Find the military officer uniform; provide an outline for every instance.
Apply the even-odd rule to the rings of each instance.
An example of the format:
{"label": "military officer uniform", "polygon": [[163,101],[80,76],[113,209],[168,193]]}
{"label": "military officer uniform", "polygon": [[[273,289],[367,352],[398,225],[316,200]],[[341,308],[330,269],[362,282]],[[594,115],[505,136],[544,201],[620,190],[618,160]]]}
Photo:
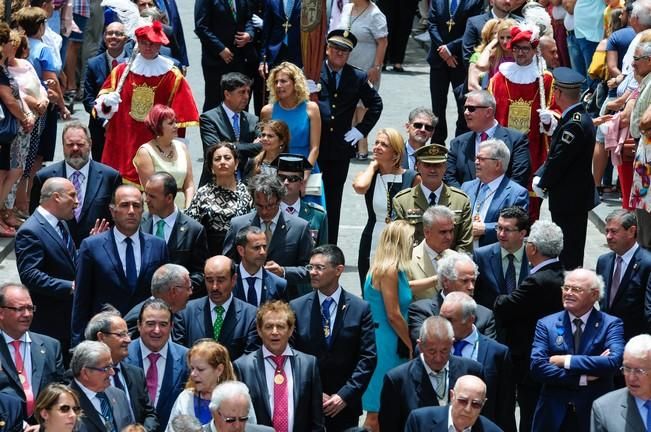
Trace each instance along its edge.
{"label": "military officer uniform", "polygon": [[299,216],[300,217],[308,222],[311,235],[316,247],[320,246],[328,243],[328,237],[327,214],[324,208],[318,204],[302,200],[301,201]]}
{"label": "military officer uniform", "polygon": [[[595,139],[595,129],[591,118],[586,112],[582,103],[578,101],[565,109],[554,131],[547,159],[537,172],[533,182],[538,192],[548,197],[552,220],[562,229],[565,246],[559,257],[565,269],[570,270],[583,265],[584,252],[588,217],[588,212],[598,204],[592,172],[592,162]],[[554,68],[554,86],[560,90],[580,88],[585,78],[570,68]]]}
{"label": "military officer uniform", "polygon": [[[344,186],[349,169],[350,159],[355,156],[355,147],[345,140],[345,134],[355,131],[366,137],[379,119],[383,107],[381,98],[375,89],[369,84],[367,73],[346,63],[340,71],[333,71],[326,60],[322,67],[320,78],[321,89],[318,94],[318,102],[321,119],[321,143],[318,160],[319,166],[322,172],[326,199],[329,239],[329,243],[337,244],[340,213]],[[356,43],[356,38],[352,33],[342,30],[334,30],[328,34],[328,45],[351,52]],[[351,129],[352,120],[357,104],[361,99],[367,111],[361,122]]]}
{"label": "military officer uniform", "polygon": [[[458,251],[472,253],[472,215],[469,197],[460,189],[442,184],[442,191],[435,204],[446,206],[455,213],[454,241],[452,248]],[[408,221],[415,227],[414,242],[419,243],[424,239],[422,217],[429,206],[429,200],[425,195],[421,185],[417,185],[411,188],[400,191],[393,199],[393,219],[403,219]],[[419,148],[415,153],[417,163],[421,161],[427,163],[447,163],[447,150],[444,146],[433,144]]]}

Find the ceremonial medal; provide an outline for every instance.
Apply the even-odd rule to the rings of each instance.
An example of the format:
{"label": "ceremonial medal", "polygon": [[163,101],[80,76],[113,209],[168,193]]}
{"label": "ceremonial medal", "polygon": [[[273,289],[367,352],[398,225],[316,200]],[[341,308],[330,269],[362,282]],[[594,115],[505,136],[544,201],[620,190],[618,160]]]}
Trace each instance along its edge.
{"label": "ceremonial medal", "polygon": [[349,34],[348,30],[345,30],[343,34],[343,35],[346,39],[349,35]]}
{"label": "ceremonial medal", "polygon": [[564,339],[562,335],[558,335],[556,339],[556,343],[559,347],[560,346],[564,344]]}
{"label": "ceremonial medal", "polygon": [[330,335],[330,330],[329,325],[325,325],[327,326],[324,326],[324,334],[325,338],[328,338]]}
{"label": "ceremonial medal", "polygon": [[274,377],[274,383],[278,385],[279,385],[283,384],[285,380],[283,376],[279,373],[276,373]]}
{"label": "ceremonial medal", "polygon": [[561,323],[557,323],[556,326],[556,330],[557,334],[556,343],[558,346],[562,346],[565,342],[564,341],[564,337],[563,337],[565,329],[564,328]]}
{"label": "ceremonial medal", "polygon": [[508,122],[507,127],[515,129],[525,134],[528,134],[531,118],[531,109],[532,101],[528,101],[521,98],[511,102],[509,106],[508,117]]}
{"label": "ceremonial medal", "polygon": [[152,108],[154,104],[155,93],[156,87],[151,87],[146,84],[138,85],[134,85],[131,103],[130,115],[135,121],[143,122]]}

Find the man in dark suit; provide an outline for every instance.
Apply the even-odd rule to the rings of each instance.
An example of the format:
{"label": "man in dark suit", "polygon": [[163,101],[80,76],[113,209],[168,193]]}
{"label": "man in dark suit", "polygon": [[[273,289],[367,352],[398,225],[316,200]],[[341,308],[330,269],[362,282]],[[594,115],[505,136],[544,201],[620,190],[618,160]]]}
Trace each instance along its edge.
{"label": "man in dark suit", "polygon": [[250,185],[254,201],[255,210],[245,215],[233,218],[224,241],[224,255],[237,259],[237,251],[235,245],[236,234],[243,228],[252,225],[263,229],[268,241],[266,270],[287,280],[289,298],[297,298],[297,284],[309,282],[309,275],[305,267],[308,263],[313,244],[308,223],[300,217],[286,217],[280,209],[280,204],[286,191],[285,187],[276,176],[261,174],[253,178]]}
{"label": "man in dark suit", "polygon": [[464,84],[467,73],[462,61],[462,38],[468,18],[480,14],[484,3],[479,0],[462,1],[432,0],[430,7],[428,19],[429,24],[428,29],[431,41],[431,45],[428,55],[427,60],[430,65],[430,90],[432,109],[439,120],[431,141],[438,143],[445,143],[447,136],[446,110],[448,90],[451,84],[456,99],[458,115],[455,136],[467,130],[463,114],[463,97]]}
{"label": "man in dark suit", "polygon": [[179,210],[174,203],[177,192],[177,185],[173,176],[166,172],[157,172],[150,177],[145,186],[145,200],[149,210],[143,215],[141,226],[143,232],[157,236],[166,241],[169,257],[169,261],[187,268],[190,273],[193,290],[193,299],[205,295],[205,287],[203,281],[203,267],[209,254],[208,250],[206,232],[202,225]]}
{"label": "man in dark suit", "polygon": [[536,323],[541,318],[562,309],[561,298],[561,287],[563,283],[563,267],[558,258],[563,246],[563,234],[559,227],[552,222],[540,220],[533,224],[525,248],[525,252],[532,267],[529,275],[511,294],[498,296],[493,308],[501,341],[510,348],[513,365],[513,376],[517,390],[517,399],[520,410],[519,431],[530,432],[533,419],[533,415],[540,391],[540,384],[534,381],[529,372],[531,351]]}
{"label": "man in dark suit", "polygon": [[310,262],[311,283],[315,291],[292,301],[290,305],[296,314],[297,321],[292,345],[300,351],[313,355],[317,358],[324,396],[323,406],[326,430],[345,430],[358,426],[362,409],[361,398],[367,387],[376,364],[375,327],[372,318],[369,304],[341,288],[339,280],[345,268],[344,253],[335,245],[324,245],[313,250]]}
{"label": "man in dark suit", "polygon": [[[258,154],[261,149],[261,145],[255,142],[257,135],[256,126],[258,122],[258,117],[247,111],[251,92],[251,79],[241,73],[231,72],[221,77],[221,87],[223,94],[223,102],[216,107],[206,111],[200,116],[200,131],[204,157],[209,147],[219,142],[224,141],[235,143],[238,153],[238,175],[242,176],[248,160]],[[210,170],[211,164],[204,164],[199,184],[199,188],[213,179]]]}
{"label": "man in dark suit", "polygon": [[590,431],[595,432],[617,432],[621,431],[634,432],[647,432],[643,418],[648,419],[648,405],[651,398],[651,376],[647,372],[651,367],[651,335],[643,334],[632,337],[626,344],[624,349],[622,369],[626,383],[626,387],[608,393],[595,400],[592,405],[591,422]]}
{"label": "man in dark suit", "polygon": [[[479,274],[476,284],[474,296],[477,303],[486,307],[492,309],[497,296],[503,294],[510,295],[529,274],[529,263],[525,251],[524,240],[529,231],[529,217],[527,211],[517,207],[508,207],[501,210],[495,228],[498,242],[478,248],[473,250],[473,259],[478,266]],[[498,334],[498,340],[502,340]]]}
{"label": "man in dark suit", "polygon": [[[262,347],[251,353],[236,360],[233,365],[237,376],[250,390],[254,410],[259,424],[273,426],[277,431],[284,423],[288,432],[314,431],[325,431],[322,387],[316,358],[290,347],[289,340],[294,330],[296,318],[288,304],[280,301],[265,302],[259,309],[256,318],[258,333],[262,341]],[[288,393],[288,385],[292,385],[293,391]]]}
{"label": "man in dark suit", "polygon": [[470,296],[461,292],[452,292],[447,295],[441,307],[440,316],[449,320],[453,327],[455,340],[452,354],[477,361],[482,364],[487,391],[487,400],[482,409],[482,414],[497,424],[506,432],[517,432],[514,413],[515,409],[515,389],[512,379],[512,364],[509,351],[507,347],[481,334],[474,325],[477,304]]}
{"label": "man in dark suit", "polygon": [[510,153],[510,159],[506,165],[505,175],[518,184],[527,188],[531,169],[528,139],[526,135],[516,130],[500,126],[495,118],[496,101],[492,94],[484,90],[468,92],[464,107],[464,115],[466,123],[470,131],[456,137],[450,143],[448,155],[448,162],[444,178],[445,183],[450,186],[459,187],[465,182],[475,179],[476,175],[476,167],[475,163],[481,142],[490,139],[498,139],[505,143]]}
{"label": "man in dark suit", "polygon": [[625,340],[642,333],[651,332],[651,288],[649,284],[651,272],[651,252],[639,246],[636,240],[638,224],[635,213],[622,209],[611,212],[606,218],[606,226],[605,230],[607,243],[612,252],[601,255],[597,261],[596,272],[601,275],[605,283],[605,294],[600,301],[600,310],[620,318],[624,323],[624,334]]}
{"label": "man in dark suit", "polygon": [[390,370],[385,376],[381,392],[379,418],[380,429],[388,431],[403,431],[409,413],[417,408],[428,406],[444,406],[449,404],[450,389],[454,387],[456,380],[461,376],[470,374],[481,377],[483,373],[482,365],[475,361],[461,357],[451,355],[454,338],[454,334],[452,326],[448,320],[438,316],[429,318],[423,323],[417,343],[421,354],[410,361]]}
{"label": "man in dark suit", "polygon": [[134,421],[125,392],[112,386],[110,377],[114,375],[110,348],[103,343],[95,341],[83,341],[75,348],[72,358],[70,367],[74,378],[69,387],[78,394],[80,405],[84,414],[77,421],[80,432],[115,432],[120,431]]}
{"label": "man in dark suit", "polygon": [[[96,98],[106,79],[114,67],[123,62],[127,61],[130,55],[125,49],[125,45],[128,39],[124,26],[120,21],[114,21],[106,26],[103,37],[104,43],[106,47],[106,51],[102,52],[88,60],[86,76],[84,83],[84,97],[83,104],[87,113],[92,114]],[[105,130],[103,124],[103,119],[90,115],[88,126],[92,139],[93,145],[92,152],[93,160],[97,161],[101,161],[105,138]]]}
{"label": "man in dark suit", "polygon": [[76,121],[64,124],[62,136],[64,161],[52,164],[39,170],[35,176],[30,199],[30,210],[32,214],[40,202],[42,185],[48,178],[57,177],[62,177],[70,180],[75,187],[79,203],[72,216],[67,219],[67,223],[74,242],[78,248],[83,239],[87,238],[98,222],[107,221],[112,221],[109,206],[111,198],[116,188],[123,183],[119,173],[110,167],[90,159],[91,145],[91,138],[88,128]]}
{"label": "man in dark suit", "polygon": [[139,230],[143,208],[142,193],[136,187],[129,185],[122,185],[116,189],[110,207],[115,226],[110,230],[86,239],[82,243],[78,257],[78,268],[74,292],[72,318],[72,346],[81,341],[81,335],[88,320],[101,309],[103,304],[110,303],[122,313],[127,313],[134,305],[150,296],[150,284],[153,273],[159,266],[168,262],[167,248],[164,240],[143,232]]}
{"label": "man in dark suit", "polygon": [[572,245],[562,250],[560,259],[567,270],[583,266],[588,216],[588,212],[598,204],[594,181],[591,168],[595,137],[595,127],[580,101],[581,87],[586,78],[570,68],[560,67],[553,70],[554,80],[553,95],[557,106],[564,112],[552,136],[549,152],[545,163],[537,171],[533,180],[534,190],[541,197],[549,196],[549,209],[553,221],[561,227],[567,245]]}
{"label": "man in dark suit", "polygon": [[[408,314],[408,321],[410,336],[414,345],[418,338],[424,321],[429,317],[438,315],[445,296],[452,292],[458,291],[466,293],[472,297],[474,292],[474,286],[478,273],[477,266],[468,255],[460,253],[449,251],[444,258],[438,261],[438,268],[437,272],[438,278],[438,290],[432,298],[419,300],[410,304]],[[481,334],[493,339],[496,337],[495,321],[492,311],[478,304],[475,314],[475,324]]]}
{"label": "man in dark suit", "polygon": [[[334,30],[329,33],[326,52],[327,58],[322,67],[320,77],[321,89],[318,94],[318,102],[321,118],[321,144],[318,160],[323,176],[328,216],[329,243],[336,244],[338,239],[339,225],[342,197],[351,158],[355,156],[357,142],[368,135],[379,119],[383,107],[381,98],[377,92],[369,83],[366,73],[347,64],[350,53],[356,44],[356,37],[349,32],[342,30]],[[357,105],[361,101],[367,109],[363,118],[355,127],[351,128],[352,121]]]}
{"label": "man in dark suit", "polygon": [[242,0],[235,0],[231,2],[204,0],[199,0],[194,5],[195,32],[201,43],[201,61],[205,85],[205,96],[203,108],[204,112],[217,107],[223,98],[223,89],[219,84],[223,76],[230,72],[239,72],[252,77],[257,67],[257,58],[254,46],[252,42],[254,37],[254,27],[252,19],[253,11],[249,2]]}
{"label": "man in dark suit", "polygon": [[594,308],[595,304],[603,294],[604,286],[602,278],[592,270],[577,269],[565,274],[562,297],[564,310],[542,318],[537,322],[531,355],[531,371],[533,378],[542,383],[542,388],[533,419],[533,431],[566,431],[588,432],[591,406],[594,400],[614,388],[614,376],[621,366],[624,349],[623,324],[621,320]]}
{"label": "man in dark suit", "polygon": [[498,219],[500,210],[506,207],[517,206],[527,210],[529,201],[529,195],[527,189],[514,182],[505,175],[505,170],[510,157],[509,149],[502,140],[489,139],[481,143],[475,161],[477,178],[463,183],[461,188],[469,197],[472,204],[473,220],[473,232],[474,246],[483,246],[497,242],[496,224]]}
{"label": "man in dark suit", "polygon": [[240,258],[237,274],[237,280],[233,295],[257,308],[268,300],[287,300],[287,281],[264,269],[264,265],[267,258],[267,241],[264,232],[256,226],[248,226],[238,232],[235,239],[236,250]]}
{"label": "man in dark suit", "polygon": [[[252,404],[251,396],[248,388],[244,383],[237,381],[226,381],[218,385],[212,393],[210,408],[213,420],[210,426],[203,430],[229,431],[236,432],[274,432],[273,427],[242,422],[240,419],[248,417]],[[180,431],[175,423],[171,425],[175,431]]]}
{"label": "man in dark suit", "polygon": [[408,121],[405,126],[408,134],[408,138],[405,142],[405,149],[402,160],[402,167],[408,169],[416,170],[416,160],[415,151],[425,145],[429,143],[435,127],[439,120],[430,109],[425,107],[418,107],[409,112]]}
{"label": "man in dark suit", "polygon": [[489,9],[485,12],[475,16],[468,18],[462,40],[462,52],[463,62],[466,69],[468,68],[471,55],[475,52],[475,48],[481,43],[481,33],[483,28],[487,21],[494,18],[501,19],[512,17],[508,14],[512,8],[512,4],[510,0],[491,0]]}
{"label": "man in dark suit", "polygon": [[162,299],[147,299],[142,307],[138,323],[140,337],[129,344],[128,355],[124,361],[128,364],[144,370],[145,374],[146,384],[150,402],[155,408],[158,415],[160,425],[167,425],[172,407],[178,396],[184,389],[189,372],[186,360],[187,348],[175,343],[170,340],[173,321],[172,309]]}
{"label": "man in dark suit", "polygon": [[232,260],[224,256],[214,256],[207,260],[205,266],[205,282],[208,295],[202,298],[191,300],[180,314],[182,322],[178,342],[185,346],[192,346],[198,339],[209,338],[216,340],[228,349],[231,359],[235,360],[244,354],[255,351],[259,345],[255,327],[255,318],[256,308],[232,295],[232,292],[237,280],[236,265]]}
{"label": "man in dark suit", "polygon": [[7,377],[7,385],[22,401],[22,409],[24,418],[29,418],[34,414],[35,402],[39,393],[49,384],[53,382],[62,382],[64,373],[64,368],[60,342],[50,337],[30,331],[30,327],[36,310],[27,288],[23,285],[12,283],[8,283],[0,286],[0,325],[2,329],[3,338],[0,342],[0,363],[2,371]]}
{"label": "man in dark suit", "polygon": [[298,0],[281,2],[269,0],[264,0],[262,21],[261,44],[258,56],[259,61],[258,72],[265,80],[271,69],[284,61],[291,62],[299,67],[303,66],[301,50],[301,13],[302,1]]}
{"label": "man in dark suit", "polygon": [[441,432],[448,432],[452,428],[456,431],[487,432],[499,432],[503,430],[480,413],[486,402],[486,386],[480,378],[470,375],[466,375],[459,378],[451,392],[451,400],[450,407],[425,407],[414,410],[408,417],[405,432],[420,432],[424,431]]}
{"label": "man in dark suit", "polygon": [[117,310],[108,305],[105,310],[92,317],[85,330],[85,336],[86,340],[103,342],[109,347],[114,367],[113,368],[114,373],[110,380],[112,386],[125,392],[132,413],[135,421],[143,425],[148,432],[156,432],[160,425],[154,406],[150,400],[143,369],[138,366],[132,366],[123,361],[129,354],[128,350],[131,340],[128,333],[126,323]]}

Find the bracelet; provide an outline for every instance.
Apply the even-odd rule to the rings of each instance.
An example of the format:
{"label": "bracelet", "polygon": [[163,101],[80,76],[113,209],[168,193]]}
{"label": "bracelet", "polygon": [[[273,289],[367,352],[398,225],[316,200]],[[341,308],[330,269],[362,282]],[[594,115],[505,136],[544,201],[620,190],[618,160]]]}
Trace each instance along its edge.
{"label": "bracelet", "polygon": [[382,66],[381,64],[377,64],[373,66],[375,68],[379,70],[381,70]]}

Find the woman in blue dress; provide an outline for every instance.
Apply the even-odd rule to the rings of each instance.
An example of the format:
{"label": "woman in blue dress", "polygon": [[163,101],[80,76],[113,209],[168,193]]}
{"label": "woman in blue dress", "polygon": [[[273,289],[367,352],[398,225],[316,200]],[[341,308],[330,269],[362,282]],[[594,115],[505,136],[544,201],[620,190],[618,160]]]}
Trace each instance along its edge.
{"label": "woman in blue dress", "polygon": [[406,221],[398,220],[387,224],[380,236],[371,267],[366,278],[364,289],[364,299],[370,303],[373,320],[376,325],[375,333],[377,352],[377,365],[362,399],[363,409],[368,412],[364,426],[369,431],[379,431],[378,416],[382,386],[384,377],[389,370],[411,359],[413,348],[407,323],[407,312],[412,299],[412,290],[416,291],[435,285],[435,277],[410,282],[407,273],[410,265],[413,242],[414,227]]}

